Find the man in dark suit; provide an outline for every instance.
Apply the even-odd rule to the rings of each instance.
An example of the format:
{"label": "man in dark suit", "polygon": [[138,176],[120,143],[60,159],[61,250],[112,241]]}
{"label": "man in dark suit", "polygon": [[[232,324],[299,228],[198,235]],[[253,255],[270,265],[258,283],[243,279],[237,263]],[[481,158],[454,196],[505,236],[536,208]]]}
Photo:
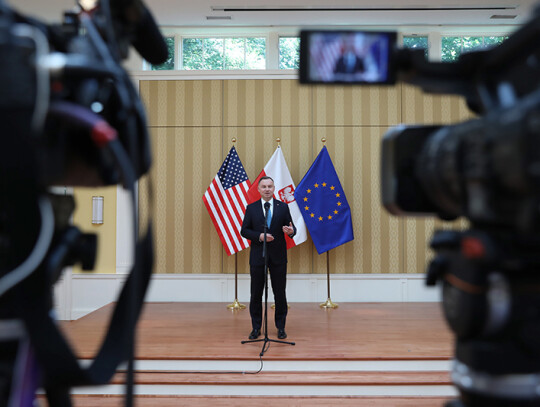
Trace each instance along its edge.
{"label": "man in dark suit", "polygon": [[285,234],[292,238],[296,233],[296,228],[292,222],[291,215],[287,204],[273,198],[275,187],[272,178],[264,176],[259,179],[258,190],[261,196],[261,200],[254,202],[247,206],[241,230],[241,235],[251,241],[250,258],[251,291],[250,304],[250,313],[252,321],[252,330],[248,339],[256,339],[260,334],[262,322],[262,296],[265,284],[265,277],[263,249],[265,215],[268,211],[268,221],[269,225],[266,236],[268,263],[275,303],[275,324],[278,331],[278,338],[283,339],[287,337],[285,330],[286,317],[288,309],[286,295],[287,252]]}
{"label": "man in dark suit", "polygon": [[344,40],[342,54],[338,59],[334,68],[334,74],[336,75],[336,79],[344,81],[354,81],[357,77],[356,75],[364,72],[366,67],[365,67],[363,55],[363,49],[358,47],[357,41],[363,44],[363,41],[360,36],[358,39],[353,35],[349,35]]}

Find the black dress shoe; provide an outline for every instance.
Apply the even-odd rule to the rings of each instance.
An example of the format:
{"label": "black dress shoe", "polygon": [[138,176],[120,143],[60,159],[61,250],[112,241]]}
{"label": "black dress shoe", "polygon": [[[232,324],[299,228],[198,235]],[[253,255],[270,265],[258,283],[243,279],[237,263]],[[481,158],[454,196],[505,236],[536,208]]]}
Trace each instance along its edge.
{"label": "black dress shoe", "polygon": [[278,339],[283,339],[287,338],[287,335],[284,329],[278,329]]}
{"label": "black dress shoe", "polygon": [[257,339],[259,337],[260,333],[260,329],[253,329],[250,334],[249,337],[249,339]]}

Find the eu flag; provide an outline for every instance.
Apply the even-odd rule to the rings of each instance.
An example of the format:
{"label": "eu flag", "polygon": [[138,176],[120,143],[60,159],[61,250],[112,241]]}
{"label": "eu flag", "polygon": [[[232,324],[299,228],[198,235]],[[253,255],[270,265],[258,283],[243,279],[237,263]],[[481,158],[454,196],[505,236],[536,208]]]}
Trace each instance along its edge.
{"label": "eu flag", "polygon": [[294,196],[299,206],[307,227],[318,253],[321,254],[354,239],[351,214],[349,206],[342,187],[325,145],[297,187]]}

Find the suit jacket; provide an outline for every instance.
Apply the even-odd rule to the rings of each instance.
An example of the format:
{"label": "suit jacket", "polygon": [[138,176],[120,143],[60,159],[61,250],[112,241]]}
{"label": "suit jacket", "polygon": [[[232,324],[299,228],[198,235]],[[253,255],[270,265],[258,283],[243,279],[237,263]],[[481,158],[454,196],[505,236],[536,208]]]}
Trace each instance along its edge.
{"label": "suit jacket", "polygon": [[334,72],[335,73],[351,74],[360,72],[364,72],[365,68],[364,63],[362,59],[356,56],[348,64],[345,57],[341,56],[338,60],[335,67]]}
{"label": "suit jacket", "polygon": [[[271,225],[267,232],[275,238],[272,242],[267,242],[268,258],[269,264],[280,264],[287,263],[287,252],[285,235],[282,229],[283,226],[288,226],[292,221],[291,215],[287,204],[274,198],[274,203],[272,213]],[[263,249],[263,242],[259,241],[260,234],[264,232],[265,212],[261,200],[252,203],[247,206],[241,230],[241,235],[245,238],[251,241],[250,258],[250,265],[255,266],[264,266]],[[296,233],[296,228],[293,223],[294,232],[292,238]]]}

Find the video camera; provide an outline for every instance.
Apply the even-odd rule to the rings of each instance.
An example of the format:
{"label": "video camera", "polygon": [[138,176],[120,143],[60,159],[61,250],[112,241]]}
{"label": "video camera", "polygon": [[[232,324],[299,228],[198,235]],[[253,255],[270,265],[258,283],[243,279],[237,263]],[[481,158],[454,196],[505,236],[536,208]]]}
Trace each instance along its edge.
{"label": "video camera", "polygon": [[[387,84],[402,81],[415,85],[429,93],[462,95],[477,118],[449,126],[398,126],[387,132],[382,141],[381,174],[383,206],[391,213],[400,216],[434,215],[444,220],[466,217],[471,227],[463,231],[436,231],[430,244],[437,254],[428,267],[427,285],[442,281],[442,303],[445,316],[456,337],[456,347],[452,378],[460,393],[460,399],[450,402],[448,406],[540,406],[540,263],[540,44],[540,7],[532,19],[496,48],[463,54],[455,63],[430,62],[425,59],[423,50],[397,49],[394,33],[307,31],[301,32],[301,56],[300,77],[302,83]],[[340,60],[348,60],[346,69],[339,68]],[[345,56],[347,49],[354,51]]]}
{"label": "video camera", "polygon": [[[144,109],[130,78],[121,65],[131,44],[151,64],[163,63],[168,55],[167,47],[150,12],[141,0],[101,0],[88,10],[79,6],[64,13],[63,23],[50,25],[21,14],[0,0],[0,125],[2,129],[2,146],[0,153],[0,300],[0,406],[31,406],[37,388],[44,387],[50,406],[70,406],[70,387],[108,383],[120,363],[128,361],[127,405],[131,404],[133,371],[134,332],[152,269],[152,241],[150,224],[145,237],[138,238],[135,205],[135,183],[150,167],[150,148]],[[93,270],[96,251],[96,236],[83,233],[69,221],[76,205],[72,197],[53,193],[51,186],[97,186],[121,184],[131,193],[133,229],[134,264],[121,293],[101,349],[90,367],[82,369],[51,315],[53,306],[53,287],[65,267],[79,262],[85,270]]]}

